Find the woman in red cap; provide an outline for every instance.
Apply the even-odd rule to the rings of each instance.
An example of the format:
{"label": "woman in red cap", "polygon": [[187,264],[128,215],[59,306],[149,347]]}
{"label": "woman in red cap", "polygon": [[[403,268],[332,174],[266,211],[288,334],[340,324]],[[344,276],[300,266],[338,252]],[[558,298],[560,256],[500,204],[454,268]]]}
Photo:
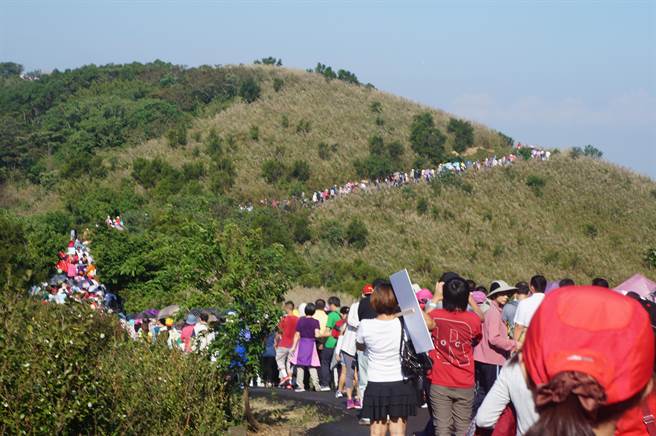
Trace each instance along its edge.
{"label": "woman in red cap", "polygon": [[610,436],[614,434],[618,420],[628,410],[636,406],[651,390],[654,359],[654,336],[647,313],[637,302],[614,291],[594,286],[572,286],[554,291],[544,300],[531,322],[521,356],[540,418],[525,435],[532,436],[543,435],[552,436]]}

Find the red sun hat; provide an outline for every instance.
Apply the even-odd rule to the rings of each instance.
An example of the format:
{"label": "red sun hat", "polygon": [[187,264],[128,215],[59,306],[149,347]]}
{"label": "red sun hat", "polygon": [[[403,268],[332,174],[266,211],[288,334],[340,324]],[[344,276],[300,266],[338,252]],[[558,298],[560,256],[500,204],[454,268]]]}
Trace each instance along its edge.
{"label": "red sun hat", "polygon": [[578,371],[593,377],[603,388],[606,394],[606,404],[613,404],[627,400],[642,390],[651,378],[654,367],[654,336],[647,312],[634,300],[609,289],[592,286],[569,286],[554,291],[546,297],[531,320],[522,352],[525,365],[529,376],[538,388],[547,383],[558,373],[566,371]]}
{"label": "red sun hat", "polygon": [[374,292],[374,288],[372,284],[367,283],[367,284],[364,285],[362,289],[362,293],[365,295],[369,295],[373,293]]}

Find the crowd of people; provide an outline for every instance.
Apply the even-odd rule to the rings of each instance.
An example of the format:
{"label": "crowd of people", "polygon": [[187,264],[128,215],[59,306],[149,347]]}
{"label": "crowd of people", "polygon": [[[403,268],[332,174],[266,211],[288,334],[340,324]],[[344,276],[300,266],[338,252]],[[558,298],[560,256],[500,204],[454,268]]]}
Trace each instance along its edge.
{"label": "crowd of people", "polygon": [[89,232],[87,228],[79,239],[76,230],[71,230],[70,239],[66,248],[58,252],[55,267],[56,272],[49,281],[31,287],[29,291],[32,296],[38,298],[47,303],[64,304],[70,301],[87,304],[95,310],[105,310],[117,312],[122,312],[122,301],[118,295],[110,291],[100,281],[96,265],[89,249]]}
{"label": "crowd of people", "polygon": [[[350,181],[340,186],[336,185],[313,192],[310,196],[302,192],[299,198],[281,200],[273,199],[266,199],[260,200],[260,205],[276,208],[286,208],[297,205],[304,206],[318,206],[330,200],[357,192],[365,192],[387,188],[397,187],[419,183],[429,183],[437,177],[446,173],[459,174],[469,171],[475,171],[512,165],[518,158],[517,151],[501,157],[494,156],[477,161],[463,160],[441,163],[436,168],[412,169],[406,172],[398,171],[386,177],[372,180],[363,179],[359,181]],[[551,151],[519,143],[514,147],[515,150],[526,149],[530,150],[530,159],[542,161],[549,160],[551,156]],[[253,211],[252,203],[239,206],[242,211]]]}
{"label": "crowd of people", "polygon": [[405,435],[407,418],[415,415],[418,407],[428,408],[431,417],[422,435],[652,435],[656,395],[651,391],[654,368],[654,335],[652,328],[656,320],[656,305],[635,293],[610,290],[607,280],[598,277],[590,285],[578,286],[570,278],[549,282],[540,274],[511,285],[502,280],[493,281],[488,288],[448,271],[440,277],[433,291],[413,285],[426,327],[430,333],[435,348],[429,354],[431,365],[420,379],[410,377],[404,368],[403,343],[409,341],[394,291],[388,282],[380,279],[363,287],[361,298],[350,306],[341,307],[337,297],[296,306],[289,300],[277,330],[268,339],[263,368],[266,383],[301,392],[310,389],[335,392],[336,397],[345,399],[345,409],[360,409],[360,423],[370,425],[371,435]]}

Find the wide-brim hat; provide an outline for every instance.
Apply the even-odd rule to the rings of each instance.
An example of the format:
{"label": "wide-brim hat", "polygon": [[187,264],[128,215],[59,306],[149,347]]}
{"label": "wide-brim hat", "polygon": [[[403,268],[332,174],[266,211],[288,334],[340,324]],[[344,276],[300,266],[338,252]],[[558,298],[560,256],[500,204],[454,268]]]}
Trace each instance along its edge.
{"label": "wide-brim hat", "polygon": [[506,282],[502,280],[497,280],[493,281],[490,287],[490,291],[487,295],[487,298],[493,299],[496,295],[506,293],[504,294],[509,294],[517,292],[517,287],[511,286]]}

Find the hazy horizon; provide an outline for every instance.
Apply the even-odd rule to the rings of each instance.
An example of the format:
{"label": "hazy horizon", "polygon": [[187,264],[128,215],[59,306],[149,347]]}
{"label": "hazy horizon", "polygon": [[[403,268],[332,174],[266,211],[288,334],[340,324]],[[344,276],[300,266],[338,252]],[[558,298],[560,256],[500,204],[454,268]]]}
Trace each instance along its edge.
{"label": "hazy horizon", "polygon": [[295,1],[291,2],[157,2],[57,1],[5,2],[0,8],[0,61],[20,62],[28,71],[74,68],[87,64],[147,62],[157,59],[183,65],[252,63],[255,59],[268,56],[280,57],[286,67],[304,69],[320,62],[353,71],[362,82],[371,82],[379,89],[486,124],[520,141],[550,147],[595,146],[603,151],[606,159],[656,179],[656,4],[648,1],[606,2],[480,2],[357,2],[314,3]]}

